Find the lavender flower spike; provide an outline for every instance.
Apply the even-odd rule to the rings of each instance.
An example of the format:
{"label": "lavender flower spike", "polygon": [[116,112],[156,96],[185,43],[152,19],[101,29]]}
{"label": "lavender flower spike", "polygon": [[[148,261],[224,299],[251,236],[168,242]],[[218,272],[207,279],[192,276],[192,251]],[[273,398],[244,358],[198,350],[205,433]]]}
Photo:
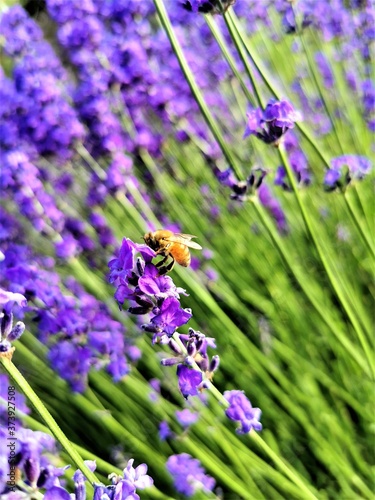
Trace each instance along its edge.
{"label": "lavender flower spike", "polygon": [[272,144],[276,146],[280,144],[281,140],[288,130],[294,128],[295,122],[302,120],[302,115],[297,111],[293,107],[287,100],[278,101],[274,99],[271,99],[264,110],[257,108],[251,109],[247,114],[248,119],[244,135],[244,139],[250,135],[254,135],[267,144]]}
{"label": "lavender flower spike", "polygon": [[228,401],[230,406],[224,411],[229,419],[241,422],[241,427],[235,431],[239,434],[244,434],[249,432],[253,429],[258,431],[262,429],[262,425],[259,421],[261,414],[261,410],[258,408],[253,408],[250,402],[245,395],[243,391],[237,390],[230,391],[224,391],[224,398]]}
{"label": "lavender flower spike", "polygon": [[183,454],[173,455],[168,458],[166,465],[167,469],[174,479],[174,484],[176,491],[189,497],[194,495],[202,490],[206,492],[212,491],[215,485],[215,480],[206,474],[199,460],[192,458],[188,453],[181,453]]}

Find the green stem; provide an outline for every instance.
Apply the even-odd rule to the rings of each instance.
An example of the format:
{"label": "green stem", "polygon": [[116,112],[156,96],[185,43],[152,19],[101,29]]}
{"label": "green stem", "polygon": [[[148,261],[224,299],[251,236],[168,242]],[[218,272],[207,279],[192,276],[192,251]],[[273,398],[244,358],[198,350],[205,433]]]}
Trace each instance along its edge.
{"label": "green stem", "polygon": [[375,250],[372,245],[372,244],[362,226],[359,222],[353,208],[349,198],[348,198],[347,194],[347,190],[345,191],[344,191],[342,195],[347,209],[354,225],[357,229],[365,245],[368,249],[373,258],[375,257]]}
{"label": "green stem", "polygon": [[[241,59],[247,74],[252,86],[258,106],[264,107],[263,99],[257,87],[255,79],[253,75],[253,69],[249,64],[248,59],[245,52],[244,47],[238,34],[233,24],[232,20],[230,16],[226,14],[223,15],[229,33],[233,41],[237,51]],[[252,100],[249,101],[252,102]]]}
{"label": "green stem", "polygon": [[310,490],[307,486],[294,471],[289,468],[285,463],[270,447],[255,431],[251,431],[250,435],[255,443],[271,458],[277,467],[295,484],[301,489],[301,494],[303,491],[303,499],[310,499],[319,500]]}
{"label": "green stem", "polygon": [[175,34],[171,23],[163,2],[163,0],[153,0],[161,23],[169,39],[174,52],[178,60],[181,69],[204,118],[213,135],[221,149],[222,152],[228,163],[233,169],[239,179],[243,177],[236,160],[232,153],[228,147],[226,142],[204,99],[199,87],[196,82],[193,74],[188,64],[184,54]]}
{"label": "green stem", "polygon": [[[235,13],[230,9],[227,14],[243,44],[247,51],[248,55],[271,93],[278,99],[281,99],[281,92],[277,90],[276,86],[272,83],[272,79],[268,75],[260,60],[256,54],[250,49],[249,44],[237,18]],[[314,149],[325,165],[329,168],[330,164],[328,159],[323,152],[321,148],[318,147],[313,137],[304,125],[300,122],[296,122],[296,125],[305,138]]]}
{"label": "green stem", "polygon": [[[315,67],[312,60],[310,53],[308,49],[301,29],[298,28],[298,24],[296,20],[297,32],[298,36],[302,46],[306,59],[309,70],[310,75],[321,99],[324,107],[329,119],[341,151],[344,155],[344,150],[337,127],[337,123],[329,107],[323,91],[316,73]],[[297,18],[295,10],[292,4],[292,7],[295,19]]]}
{"label": "green stem", "polygon": [[374,376],[375,372],[373,364],[371,351],[366,341],[361,327],[343,291],[341,286],[336,277],[335,273],[332,269],[322,249],[316,236],[309,216],[303,202],[291,167],[285,150],[282,144],[278,148],[279,153],[286,170],[288,178],[299,207],[307,231],[327,275],[332,288],[353,326],[359,339],[366,357],[370,371]]}
{"label": "green stem", "polygon": [[362,369],[365,369],[367,374],[371,376],[372,370],[368,371],[367,366],[363,367],[363,358],[357,351],[346,336],[338,329],[334,321],[330,317],[328,313],[310,292],[304,277],[295,267],[291,261],[289,253],[285,249],[275,228],[271,223],[263,212],[262,208],[257,199],[251,199],[259,218],[266,229],[271,239],[278,251],[286,268],[290,271],[292,275],[296,280],[301,290],[324,322],[343,346],[348,353]]}
{"label": "green stem", "polygon": [[19,387],[32,404],[59,443],[63,446],[76,466],[86,477],[93,485],[99,483],[99,482],[94,473],[90,471],[78,453],[67,438],[35,392],[11,360],[5,357],[0,357],[0,362],[6,371]]}
{"label": "green stem", "polygon": [[[311,492],[295,471],[288,466],[265,442],[255,431],[251,431],[250,435],[253,439],[274,462],[287,477],[303,491],[306,493],[306,498],[318,500]],[[226,408],[230,405],[222,393],[210,382],[208,388],[218,401]],[[174,333],[173,336],[174,341],[178,344],[183,353],[187,354],[186,348],[180,339],[178,333]],[[192,366],[194,370],[201,371],[198,365],[193,361]],[[202,376],[205,376],[204,372]]]}
{"label": "green stem", "polygon": [[[254,106],[253,98],[236,65],[236,62],[227,48],[227,45],[225,40],[212,15],[205,16],[206,22],[210,29],[213,36],[217,42],[222,52],[224,57],[228,63],[233,73],[237,79],[248,101]],[[236,44],[236,47],[242,58],[242,52],[240,52],[240,48],[242,49],[241,45],[238,49]],[[255,88],[253,85],[253,89],[256,94]]]}

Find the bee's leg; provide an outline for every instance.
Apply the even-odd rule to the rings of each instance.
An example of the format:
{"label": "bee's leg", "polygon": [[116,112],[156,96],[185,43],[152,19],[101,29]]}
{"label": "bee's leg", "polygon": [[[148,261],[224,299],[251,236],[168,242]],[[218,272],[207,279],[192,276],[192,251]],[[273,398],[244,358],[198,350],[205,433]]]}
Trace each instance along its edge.
{"label": "bee's leg", "polygon": [[162,266],[164,267],[158,267],[159,273],[160,276],[166,274],[172,270],[174,266],[175,262],[175,261],[172,257],[172,261],[167,265]]}
{"label": "bee's leg", "polygon": [[164,265],[168,258],[168,255],[166,255],[162,260],[157,263],[156,262],[156,267],[159,268]]}

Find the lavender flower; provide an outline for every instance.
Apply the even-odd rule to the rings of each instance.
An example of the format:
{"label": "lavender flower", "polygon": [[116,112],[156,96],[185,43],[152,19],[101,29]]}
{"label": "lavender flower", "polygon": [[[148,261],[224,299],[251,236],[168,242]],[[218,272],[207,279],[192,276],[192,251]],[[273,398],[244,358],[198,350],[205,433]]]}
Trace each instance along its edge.
{"label": "lavender flower", "polygon": [[208,492],[212,491],[215,485],[215,480],[206,474],[199,460],[192,458],[188,453],[183,453],[178,455],[173,455],[168,458],[166,465],[168,472],[172,475],[174,482],[174,486],[177,492],[190,497],[199,492]]}
{"label": "lavender flower", "polygon": [[[119,257],[109,262],[110,271],[109,280],[117,285],[115,297],[121,306],[125,300],[130,300],[134,305],[129,308],[129,312],[140,315],[150,313],[150,322],[142,326],[143,330],[154,333],[153,343],[163,340],[164,336],[171,337],[178,327],[188,322],[192,315],[190,310],[181,308],[179,300],[179,295],[185,291],[177,288],[169,276],[159,276],[159,270],[149,261],[157,254],[146,245],[134,243],[130,240],[125,238],[120,249]],[[135,254],[138,250],[146,261],[139,258],[135,262]]]}
{"label": "lavender flower", "polygon": [[162,421],[159,425],[159,439],[162,441],[164,441],[170,438],[174,438],[174,434],[171,430],[167,422],[166,421]]}
{"label": "lavender flower", "polygon": [[254,135],[267,144],[272,144],[277,146],[288,130],[294,128],[295,121],[299,121],[303,118],[300,113],[294,110],[293,106],[286,100],[278,101],[274,99],[270,99],[264,111],[260,108],[252,108],[247,114],[248,119],[246,128],[243,137],[245,138],[250,135]]}
{"label": "lavender flower", "polygon": [[19,5],[15,5],[2,15],[0,21],[0,31],[3,41],[2,45],[6,54],[12,57],[16,57],[22,55],[28,51],[30,44],[41,40],[43,36],[43,33],[39,26],[31,19],[28,16],[24,9]]}
{"label": "lavender flower", "polygon": [[[33,324],[38,326],[37,332],[39,339],[47,345],[52,344],[48,356],[51,365],[61,376],[71,384],[73,390],[81,392],[86,388],[88,372],[93,368],[100,369],[105,368],[115,381],[121,380],[130,370],[126,357],[132,347],[128,339],[124,339],[124,327],[113,319],[104,304],[89,294],[72,278],[68,278],[62,283],[60,277],[47,267],[54,267],[54,259],[36,259],[26,246],[9,244],[4,250],[4,259],[0,264],[0,273],[4,284],[12,283],[12,289],[27,296],[29,303],[28,311],[33,311],[34,317]],[[3,329],[6,334],[9,330],[9,316],[3,316]],[[59,288],[62,284],[70,291],[71,295]],[[8,346],[9,336],[2,342]],[[19,325],[12,334],[19,333]]]}
{"label": "lavender flower", "polygon": [[372,165],[371,161],[367,158],[363,156],[353,155],[345,155],[331,159],[331,168],[326,171],[324,180],[324,184],[327,191],[331,191],[337,188],[344,188],[353,180],[361,180],[371,171]]}
{"label": "lavender flower", "polygon": [[199,390],[201,387],[203,376],[202,372],[194,369],[180,363],[177,367],[177,373],[179,388],[184,398],[188,399],[188,396],[194,396],[199,394]]}
{"label": "lavender flower", "polygon": [[[147,464],[142,464],[133,469],[134,458],[128,461],[126,468],[123,471],[123,477],[119,476],[114,473],[109,476],[112,483],[111,486],[104,487],[101,485],[95,485],[94,500],[104,498],[124,500],[128,499],[139,500],[140,498],[136,491],[138,489],[144,489],[153,485],[153,479],[147,475]],[[107,493],[108,497],[103,496]]]}
{"label": "lavender flower", "polygon": [[6,353],[11,353],[12,351],[11,343],[19,339],[24,331],[25,327],[24,323],[20,321],[13,325],[13,316],[12,309],[16,303],[22,307],[26,307],[27,301],[25,297],[21,294],[7,291],[0,289],[0,304],[3,308],[2,313],[0,313],[0,355],[4,355]]}
{"label": "lavender flower", "polygon": [[250,432],[253,428],[258,431],[262,429],[262,425],[259,421],[261,414],[261,410],[258,408],[253,408],[250,402],[245,395],[243,391],[235,390],[230,391],[225,391],[224,396],[229,403],[229,407],[224,411],[230,420],[239,421],[242,426],[235,431],[240,434],[241,434]]}
{"label": "lavender flower", "polygon": [[[55,442],[54,438],[42,432],[21,428],[17,429],[17,437],[12,444],[9,440],[9,436],[7,442],[8,446],[1,446],[0,451],[0,463],[3,456],[7,456],[7,464],[17,468],[22,479],[30,484],[32,488],[37,489],[41,488],[46,489],[51,488],[54,484],[58,483],[58,477],[64,474],[67,467],[61,468],[57,468],[52,465],[47,456],[56,453]],[[9,488],[4,482],[2,483],[0,474],[0,491],[1,497],[8,492],[15,490]],[[0,427],[0,444],[2,439],[4,427]],[[16,492],[20,495],[24,493],[21,489],[17,488]]]}
{"label": "lavender flower", "polygon": [[[212,380],[213,375],[219,366],[219,356],[215,355],[210,360],[207,354],[207,347],[216,348],[214,339],[205,337],[205,335],[190,328],[189,335],[179,335],[179,339],[185,347],[184,351],[174,339],[169,339],[168,345],[175,355],[170,358],[166,358],[161,361],[163,366],[172,366],[177,365],[177,373],[179,388],[183,396],[187,399],[189,395],[192,396],[198,395],[200,391],[207,387],[207,382]],[[193,367],[194,363],[199,367],[200,371]]]}
{"label": "lavender flower", "polygon": [[196,413],[191,411],[187,408],[183,410],[174,412],[178,421],[182,427],[186,428],[193,424],[197,422],[200,416]]}
{"label": "lavender flower", "polygon": [[265,176],[266,176],[267,172],[266,170],[259,168],[253,168],[248,178],[244,181],[238,181],[235,176],[231,168],[224,171],[220,171],[216,168],[214,172],[217,178],[222,185],[230,187],[232,191],[231,195],[231,199],[242,202],[246,201],[261,185]]}

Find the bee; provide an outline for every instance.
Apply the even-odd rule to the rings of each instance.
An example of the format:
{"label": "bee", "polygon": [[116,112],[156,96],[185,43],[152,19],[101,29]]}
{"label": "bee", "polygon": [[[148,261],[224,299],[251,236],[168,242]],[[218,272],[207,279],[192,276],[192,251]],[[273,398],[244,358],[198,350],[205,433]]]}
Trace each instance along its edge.
{"label": "bee", "polygon": [[[188,267],[190,265],[191,259],[189,248],[200,250],[203,248],[200,245],[190,240],[197,237],[189,234],[175,233],[169,230],[160,229],[153,232],[146,233],[143,237],[145,243],[159,255],[165,257],[155,265],[159,270],[159,274],[162,275],[167,273],[173,269],[175,262],[184,267]],[[169,256],[172,259],[170,263],[166,264]]]}

